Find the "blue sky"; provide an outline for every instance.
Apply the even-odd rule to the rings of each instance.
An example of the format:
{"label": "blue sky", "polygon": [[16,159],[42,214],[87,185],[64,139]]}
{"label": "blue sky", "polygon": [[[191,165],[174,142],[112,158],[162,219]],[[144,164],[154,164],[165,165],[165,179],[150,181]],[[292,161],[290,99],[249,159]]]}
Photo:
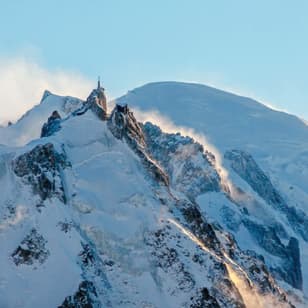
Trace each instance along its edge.
{"label": "blue sky", "polygon": [[[0,12],[0,52],[1,64],[21,58],[25,61],[33,62],[51,74],[56,71],[68,72],[79,75],[86,80],[95,81],[97,75],[101,75],[110,96],[114,97],[123,94],[130,89],[148,82],[166,80],[194,81],[211,85],[256,98],[308,119],[308,39],[308,1],[302,0],[289,1],[265,0],[252,1],[242,0],[193,0],[187,1],[177,0],[108,0],[61,0],[46,1],[42,0],[0,0],[1,7]],[[24,99],[31,100],[30,94]]]}

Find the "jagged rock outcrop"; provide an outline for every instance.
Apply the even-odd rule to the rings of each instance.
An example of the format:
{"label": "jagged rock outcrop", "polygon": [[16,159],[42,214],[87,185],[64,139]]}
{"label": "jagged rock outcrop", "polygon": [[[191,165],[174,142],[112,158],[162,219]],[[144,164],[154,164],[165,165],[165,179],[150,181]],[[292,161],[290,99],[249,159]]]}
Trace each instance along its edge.
{"label": "jagged rock outcrop", "polygon": [[101,120],[106,120],[107,118],[107,103],[103,88],[99,87],[97,89],[93,89],[89,96],[88,97],[85,103],[87,109],[91,109]]}
{"label": "jagged rock outcrop", "polygon": [[53,135],[53,134],[61,129],[61,117],[59,113],[55,110],[48,119],[48,121],[43,125],[41,133],[41,137],[47,137]]}
{"label": "jagged rock outcrop", "polygon": [[157,126],[148,122],[141,127],[145,136],[145,140],[149,152],[154,159],[160,163],[169,176],[171,184],[174,188],[183,192],[190,198],[194,198],[202,193],[220,190],[220,178],[213,164],[215,160],[214,155],[204,149],[202,145],[194,141],[192,138],[183,136],[178,133],[174,134],[163,133],[161,129]]}
{"label": "jagged rock outcrop", "polygon": [[80,242],[83,249],[78,255],[78,263],[82,271],[82,277],[92,284],[93,288],[95,289],[97,294],[101,295],[104,300],[101,304],[105,304],[102,306],[110,306],[110,304],[108,292],[111,288],[110,284],[107,277],[105,273],[104,266],[103,262],[100,256],[97,252],[95,245],[87,238],[87,242]]}
{"label": "jagged rock outcrop", "polygon": [[108,122],[108,126],[111,131],[116,138],[120,139],[124,139],[133,147],[139,146],[140,147],[145,147],[145,143],[144,136],[143,132],[132,111],[130,111],[127,105],[123,106],[117,104],[111,114],[110,118]]}
{"label": "jagged rock outcrop", "polygon": [[92,282],[88,281],[82,281],[79,285],[78,289],[74,295],[66,297],[64,301],[58,308],[99,308],[103,306],[100,303],[97,298],[97,293],[95,287]]}
{"label": "jagged rock outcrop", "polygon": [[257,164],[253,158],[249,153],[239,150],[232,150],[225,153],[224,157],[230,161],[232,169],[242,177],[246,181],[250,184],[253,189],[266,201],[270,204],[282,210],[284,210],[287,206],[277,190],[274,187],[271,181]]}
{"label": "jagged rock outcrop", "polygon": [[[220,191],[220,178],[214,166],[215,157],[210,153],[204,150],[202,146],[189,137],[184,137],[179,134],[168,134],[164,133],[156,126],[150,123],[141,126],[142,130],[140,132],[139,125],[127,107],[117,106],[113,112],[110,119],[114,125],[110,127],[114,135],[118,138],[124,138],[131,145],[141,144],[155,160],[159,162],[168,173],[171,180],[171,184],[178,190],[182,191],[189,197],[193,199],[200,194],[212,191]],[[197,206],[192,204],[186,203],[181,200],[178,206],[190,230],[211,249],[216,250],[219,255],[221,248],[211,225],[206,223]],[[264,292],[270,292],[274,290],[273,281],[265,267],[262,261],[258,266],[251,260],[251,268],[256,268],[252,274],[260,283]],[[300,288],[302,279],[300,269],[300,265],[292,259],[287,258],[281,267],[281,271],[287,272],[293,269],[298,274],[291,279],[285,280],[295,287]],[[264,245],[272,246],[265,249],[269,251],[276,248],[268,241],[263,241]],[[280,247],[284,257],[286,256],[286,249],[283,245]]]}
{"label": "jagged rock outcrop", "polygon": [[302,211],[289,206],[274,186],[269,178],[258,165],[249,153],[239,150],[232,150],[225,153],[225,158],[230,161],[231,166],[234,171],[252,187],[254,191],[270,205],[285,215],[294,231],[301,235],[304,240],[308,242],[308,216]]}
{"label": "jagged rock outcrop", "polygon": [[[227,271],[224,264],[212,258],[197,247],[190,250],[185,249],[185,245],[182,246],[187,239],[181,234],[177,234],[173,232],[172,224],[166,227],[158,230],[153,233],[147,234],[145,240],[151,255],[151,261],[155,269],[156,275],[161,271],[160,276],[166,279],[166,285],[169,279],[173,280],[177,283],[168,286],[167,292],[175,295],[183,299],[182,307],[239,307],[244,308],[245,306],[238,291],[233,284],[227,277]],[[196,268],[205,273],[206,273],[206,279],[211,281],[211,286],[210,290],[197,278],[192,268]],[[166,287],[163,280],[161,283],[162,287]]]}
{"label": "jagged rock outcrop", "polygon": [[[286,294],[281,290],[273,278],[266,266],[263,257],[249,252],[240,250],[232,234],[221,231],[206,221],[205,217],[201,213],[197,205],[193,203],[182,200],[177,200],[177,207],[183,217],[179,219],[185,227],[207,248],[211,255],[216,255],[216,260],[215,269],[217,275],[221,270],[226,276],[227,270],[224,263],[227,263],[237,270],[241,267],[246,273],[257,292],[261,294],[275,294],[278,301],[285,307],[293,307],[288,301]],[[237,291],[232,284],[225,278],[222,289],[218,286],[211,289],[211,294],[219,303],[223,302],[223,306],[226,305],[225,298],[228,297],[230,301],[227,306],[234,304],[233,300],[241,298],[241,294],[236,294]],[[162,260],[166,259],[165,266],[169,264],[170,268],[173,263],[169,261],[177,256],[177,252],[166,248],[165,252],[158,258]],[[156,231],[155,238],[154,244],[158,241],[165,241],[171,231],[167,229]],[[289,256],[282,268],[286,272],[293,271]],[[192,260],[200,264],[204,264],[203,256],[199,254],[193,254]],[[239,307],[244,307],[243,303],[240,301],[235,304]],[[190,299],[193,301],[196,297],[194,296]],[[292,285],[291,281],[284,280]],[[285,249],[284,255],[285,257],[287,252]],[[225,239],[221,243],[221,238]],[[164,246],[159,246],[160,250]],[[157,252],[152,255],[156,256]],[[226,255],[230,256],[227,259]],[[280,278],[282,276],[275,276]]]}
{"label": "jagged rock outcrop", "polygon": [[195,297],[191,297],[191,301],[190,308],[219,308],[220,306],[215,298],[216,297],[211,296],[208,289],[206,287],[199,289]]}
{"label": "jagged rock outcrop", "polygon": [[133,114],[127,106],[116,105],[110,116],[108,120],[108,127],[114,136],[118,139],[124,139],[130,147],[140,158],[146,168],[154,178],[156,180],[167,185],[169,184],[169,180],[163,169],[152,159],[147,151],[146,144],[143,132],[139,124]]}
{"label": "jagged rock outcrop", "polygon": [[[292,240],[283,228],[281,231],[281,226],[274,221],[269,225],[262,223],[251,216],[248,212],[243,212],[241,208],[237,211],[228,204],[218,206],[221,217],[220,223],[223,223],[223,229],[229,231],[228,237],[232,247],[232,255],[238,250],[231,234],[237,234],[238,238],[240,230],[245,230],[244,235],[248,232],[251,239],[256,246],[262,249],[259,256],[248,249],[244,254],[250,255],[252,259],[245,257],[243,264],[250,272],[250,266],[247,267],[247,264],[251,264],[251,269],[254,269],[256,264],[259,264],[257,270],[253,270],[254,281],[258,281],[262,291],[272,292],[273,279],[268,279],[270,273],[273,277],[286,282],[295,288],[301,289],[302,285],[302,276],[300,259],[296,257],[299,252],[299,246],[293,245],[294,255],[290,251],[287,245],[283,243],[287,240]],[[292,273],[289,277],[286,273]],[[267,268],[265,271],[265,264]]]}
{"label": "jagged rock outcrop", "polygon": [[232,234],[226,232],[221,230],[216,230],[217,234],[224,237],[223,249],[224,249],[226,254],[233,260],[231,263],[235,262],[239,268],[240,267],[245,270],[246,274],[247,274],[246,278],[249,278],[250,282],[249,283],[251,287],[255,288],[255,292],[262,295],[271,294],[275,297],[276,304],[280,307],[290,307],[295,308],[288,300],[287,293],[282,290],[275,280],[273,273],[275,274],[273,270],[268,268],[265,264],[264,256],[256,254],[254,251],[242,251],[238,246]]}
{"label": "jagged rock outcrop", "polygon": [[198,206],[196,203],[189,202],[185,200],[177,200],[176,203],[177,208],[178,208],[183,216],[185,223],[189,228],[195,236],[197,236],[200,241],[206,243],[206,246],[213,250],[219,254],[221,253],[221,246],[218,240],[212,225],[208,223],[203,215],[202,215]]}
{"label": "jagged rock outcrop", "polygon": [[294,287],[298,289],[302,289],[302,278],[301,265],[299,255],[299,249],[298,240],[292,237],[291,237],[287,246],[282,243],[276,233],[275,229],[271,227],[267,227],[256,223],[251,220],[245,219],[244,224],[250,232],[252,236],[259,245],[266,251],[281,261],[279,262],[277,260],[275,265],[271,266],[270,270],[276,278],[280,279],[285,281]]}
{"label": "jagged rock outcrop", "polygon": [[48,257],[50,253],[46,246],[47,242],[42,235],[39,234],[37,230],[33,228],[27,236],[23,239],[21,243],[17,248],[12,254],[11,256],[16,266],[23,264],[30,265],[37,263],[41,264],[45,262]]}
{"label": "jagged rock outcrop", "polygon": [[297,239],[293,237],[291,237],[288,244],[287,248],[288,252],[287,264],[289,264],[289,270],[287,271],[287,275],[290,275],[289,280],[291,285],[294,285],[295,288],[302,290],[303,286],[303,280],[301,268],[300,253],[299,243]]}
{"label": "jagged rock outcrop", "polygon": [[66,202],[66,198],[64,190],[64,185],[61,176],[61,169],[66,167],[69,165],[63,153],[58,153],[55,149],[54,145],[48,142],[47,144],[39,145],[30,151],[19,156],[12,163],[14,172],[17,176],[22,178],[24,182],[32,186],[34,193],[39,195],[42,201],[53,196],[58,197],[61,201]]}
{"label": "jagged rock outcrop", "polygon": [[[221,187],[221,180],[217,170],[214,156],[191,138],[175,134],[166,134],[158,127],[150,123],[140,124],[127,106],[117,105],[109,117],[101,111],[97,93],[78,109],[73,109],[68,116],[59,104],[58,110],[67,115],[62,129],[58,131],[61,120],[57,115],[53,115],[46,124],[43,136],[50,136],[58,130],[57,136],[32,142],[36,145],[30,150],[31,143],[16,153],[24,153],[15,158],[11,148],[5,156],[6,167],[0,162],[0,184],[18,188],[15,195],[11,189],[0,195],[0,230],[5,247],[12,247],[0,257],[4,265],[0,275],[0,306],[18,307],[15,300],[15,294],[7,294],[7,290],[13,289],[24,302],[27,308],[45,306],[45,290],[54,290],[46,306],[63,308],[84,307],[248,307],[251,302],[245,298],[245,291],[262,299],[273,298],[278,307],[289,307],[289,294],[279,287],[275,279],[283,280],[291,286],[301,288],[302,282],[298,241],[287,233],[289,228],[277,232],[277,224],[272,228],[262,224],[253,214],[248,204],[236,203]],[[242,229],[245,233],[255,251],[244,250],[238,236]],[[38,211],[36,206],[38,201],[47,207]],[[30,288],[25,288],[19,281],[28,281]],[[100,119],[90,113],[84,114],[91,108]],[[220,217],[220,212],[224,213],[227,224]],[[66,151],[57,146],[64,142]],[[52,279],[46,279],[46,273],[51,273]],[[197,204],[205,196],[205,204]],[[37,285],[38,277],[45,285]],[[71,164],[71,169],[63,170]],[[53,140],[54,144],[44,143]]]}

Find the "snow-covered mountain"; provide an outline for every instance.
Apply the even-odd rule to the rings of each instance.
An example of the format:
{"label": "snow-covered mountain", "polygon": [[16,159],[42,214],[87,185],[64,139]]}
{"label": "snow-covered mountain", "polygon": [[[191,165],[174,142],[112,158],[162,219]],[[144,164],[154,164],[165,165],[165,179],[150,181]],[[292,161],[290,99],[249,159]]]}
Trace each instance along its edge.
{"label": "snow-covered mountain", "polygon": [[94,89],[85,103],[78,98],[56,96],[46,90],[40,103],[21,118],[16,124],[0,129],[0,244],[0,307],[235,307],[305,307],[308,303],[308,186],[308,126],[295,116],[273,110],[255,101],[201,85],[170,82],[148,84],[135,90],[109,104],[110,111],[101,103],[104,98],[101,88]]}

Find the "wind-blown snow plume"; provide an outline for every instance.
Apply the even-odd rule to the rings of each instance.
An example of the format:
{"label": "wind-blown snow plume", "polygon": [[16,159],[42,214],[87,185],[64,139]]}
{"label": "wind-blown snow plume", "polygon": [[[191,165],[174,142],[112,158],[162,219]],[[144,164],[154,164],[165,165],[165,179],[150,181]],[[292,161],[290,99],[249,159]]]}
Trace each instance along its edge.
{"label": "wind-blown snow plume", "polygon": [[155,110],[151,111],[144,111],[137,108],[133,107],[135,113],[138,120],[144,123],[148,121],[159,126],[164,132],[169,133],[175,133],[179,132],[184,136],[188,136],[192,138],[199,143],[203,145],[205,149],[209,151],[215,155],[215,167],[221,178],[223,189],[231,193],[232,195],[232,184],[228,176],[228,172],[223,165],[221,156],[219,152],[213,145],[209,143],[206,137],[202,134],[197,132],[193,129],[188,127],[180,126],[175,125],[172,121]]}
{"label": "wind-blown snow plume", "polygon": [[40,101],[43,92],[47,89],[60,95],[70,95],[80,97],[86,97],[92,84],[88,79],[77,73],[63,70],[48,70],[32,60],[29,61],[23,58],[2,58],[0,61],[0,95],[1,99],[0,104],[0,124],[16,120],[34,105]]}
{"label": "wind-blown snow plume", "polygon": [[238,290],[242,297],[245,305],[248,308],[267,308],[282,307],[280,308],[288,307],[287,305],[277,301],[275,298],[270,295],[262,295],[257,292],[254,285],[243,268],[229,257],[224,251],[223,258],[219,256],[209,248],[193,234],[189,230],[184,227],[177,221],[173,219],[168,219],[168,222],[172,223],[175,226],[185,235],[196,244],[201,247],[201,249],[212,256],[217,260],[225,265],[227,269],[229,277]]}

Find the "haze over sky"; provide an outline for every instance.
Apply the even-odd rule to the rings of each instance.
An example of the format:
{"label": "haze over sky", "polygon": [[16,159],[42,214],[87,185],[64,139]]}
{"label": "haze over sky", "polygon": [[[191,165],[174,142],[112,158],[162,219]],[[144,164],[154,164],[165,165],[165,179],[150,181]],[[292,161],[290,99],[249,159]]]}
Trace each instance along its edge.
{"label": "haze over sky", "polygon": [[308,119],[308,39],[308,1],[264,0],[253,1],[241,0],[157,0],[153,1],[137,0],[52,0],[0,0],[0,83],[0,121],[19,115],[39,100],[44,88],[63,94],[85,97],[95,84],[97,75],[101,75],[108,95],[114,97],[124,94],[130,89],[148,82],[167,80],[192,81],[206,84],[252,97]]}

